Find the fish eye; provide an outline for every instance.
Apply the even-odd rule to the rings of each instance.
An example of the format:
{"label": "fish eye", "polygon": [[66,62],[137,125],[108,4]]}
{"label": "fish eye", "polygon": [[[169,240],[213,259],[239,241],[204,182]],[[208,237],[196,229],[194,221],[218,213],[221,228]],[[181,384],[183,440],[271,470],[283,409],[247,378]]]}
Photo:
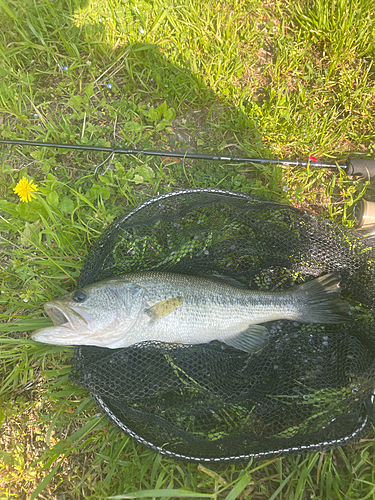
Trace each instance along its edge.
{"label": "fish eye", "polygon": [[80,303],[85,301],[87,297],[84,291],[80,290],[73,295],[73,300]]}

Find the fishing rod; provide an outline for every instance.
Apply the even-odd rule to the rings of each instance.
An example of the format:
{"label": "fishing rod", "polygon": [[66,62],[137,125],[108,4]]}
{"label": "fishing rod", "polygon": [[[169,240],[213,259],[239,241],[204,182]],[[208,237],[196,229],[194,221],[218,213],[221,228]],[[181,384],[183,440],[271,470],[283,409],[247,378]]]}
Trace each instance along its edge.
{"label": "fishing rod", "polygon": [[288,166],[294,166],[320,168],[341,168],[346,171],[347,175],[352,175],[370,178],[375,177],[375,160],[367,159],[349,158],[343,163],[329,163],[312,160],[303,161],[299,160],[284,160],[261,158],[254,158],[231,156],[196,154],[184,152],[158,151],[138,149],[134,149],[114,148],[98,146],[65,144],[30,141],[16,140],[0,140],[0,144],[58,148],[88,151],[99,151],[106,152],[112,155],[116,154],[135,155],[139,154],[149,156],[168,157],[186,159],[198,159],[218,161],[224,161],[259,164],[263,165],[270,164]]}
{"label": "fishing rod", "polygon": [[[140,154],[148,156],[168,157],[186,159],[198,159],[218,161],[224,161],[259,164],[264,165],[269,164],[289,166],[311,167],[320,169],[327,168],[340,168],[346,171],[347,175],[358,176],[368,178],[375,177],[375,160],[369,159],[348,158],[344,163],[335,162],[335,163],[320,162],[314,159],[310,159],[306,161],[296,160],[282,160],[262,158],[235,157],[229,156],[197,154],[184,152],[158,151],[138,149],[133,149],[115,148],[100,146],[65,144],[18,140],[0,140],[0,144],[57,148],[87,151],[99,151],[109,153],[108,158],[97,167],[95,171],[95,176],[97,176],[97,172],[100,167],[116,154],[132,155],[136,155]],[[375,202],[369,202],[361,199],[355,206],[355,215],[357,230],[365,236],[375,239]]]}

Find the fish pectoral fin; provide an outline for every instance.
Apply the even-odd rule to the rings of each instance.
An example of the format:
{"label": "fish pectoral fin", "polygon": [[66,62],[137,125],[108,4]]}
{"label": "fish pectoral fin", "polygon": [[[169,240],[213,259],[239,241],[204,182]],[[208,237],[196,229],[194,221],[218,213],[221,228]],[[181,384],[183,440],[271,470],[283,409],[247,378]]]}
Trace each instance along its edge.
{"label": "fish pectoral fin", "polygon": [[265,344],[268,339],[268,332],[267,328],[261,325],[251,325],[249,328],[232,337],[229,337],[222,340],[225,343],[237,349],[250,353],[254,353],[259,351]]}
{"label": "fish pectoral fin", "polygon": [[182,295],[177,297],[169,298],[165,300],[158,302],[151,307],[143,311],[151,318],[150,322],[152,323],[168,315],[177,309],[183,304],[183,299]]}

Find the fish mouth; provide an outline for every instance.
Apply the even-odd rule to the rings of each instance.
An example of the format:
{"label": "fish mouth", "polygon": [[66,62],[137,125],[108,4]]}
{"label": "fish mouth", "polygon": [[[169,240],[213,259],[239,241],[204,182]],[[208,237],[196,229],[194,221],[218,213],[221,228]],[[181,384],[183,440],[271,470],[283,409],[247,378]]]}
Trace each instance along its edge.
{"label": "fish mouth", "polygon": [[50,302],[45,304],[44,308],[47,314],[53,322],[54,326],[56,326],[68,328],[74,331],[81,330],[82,326],[85,330],[89,325],[90,321],[90,317],[85,317],[85,315],[65,306],[60,305],[59,303],[54,302]]}
{"label": "fish mouth", "polygon": [[53,322],[54,326],[65,326],[69,327],[73,329],[71,324],[69,320],[61,310],[57,307],[52,305],[50,306],[46,304],[45,309],[46,312]]}
{"label": "fish mouth", "polygon": [[90,331],[90,327],[92,319],[87,311],[82,310],[76,311],[73,307],[69,306],[62,301],[53,301],[46,303],[44,307],[45,311],[52,321],[54,326],[47,327],[37,330],[32,334],[31,338],[36,341],[49,344],[64,345],[85,345],[86,334]]}

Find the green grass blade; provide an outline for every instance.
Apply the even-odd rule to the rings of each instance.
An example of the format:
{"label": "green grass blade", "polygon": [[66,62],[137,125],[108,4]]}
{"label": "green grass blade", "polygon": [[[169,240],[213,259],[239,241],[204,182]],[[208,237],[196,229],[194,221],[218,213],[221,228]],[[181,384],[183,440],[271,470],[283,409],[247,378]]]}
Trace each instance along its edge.
{"label": "green grass blade", "polygon": [[153,497],[156,498],[194,498],[214,498],[214,495],[210,494],[206,494],[198,493],[183,489],[166,489],[162,490],[158,489],[159,490],[148,490],[136,492],[132,494],[126,494],[107,497],[109,500],[113,500],[132,499]]}

